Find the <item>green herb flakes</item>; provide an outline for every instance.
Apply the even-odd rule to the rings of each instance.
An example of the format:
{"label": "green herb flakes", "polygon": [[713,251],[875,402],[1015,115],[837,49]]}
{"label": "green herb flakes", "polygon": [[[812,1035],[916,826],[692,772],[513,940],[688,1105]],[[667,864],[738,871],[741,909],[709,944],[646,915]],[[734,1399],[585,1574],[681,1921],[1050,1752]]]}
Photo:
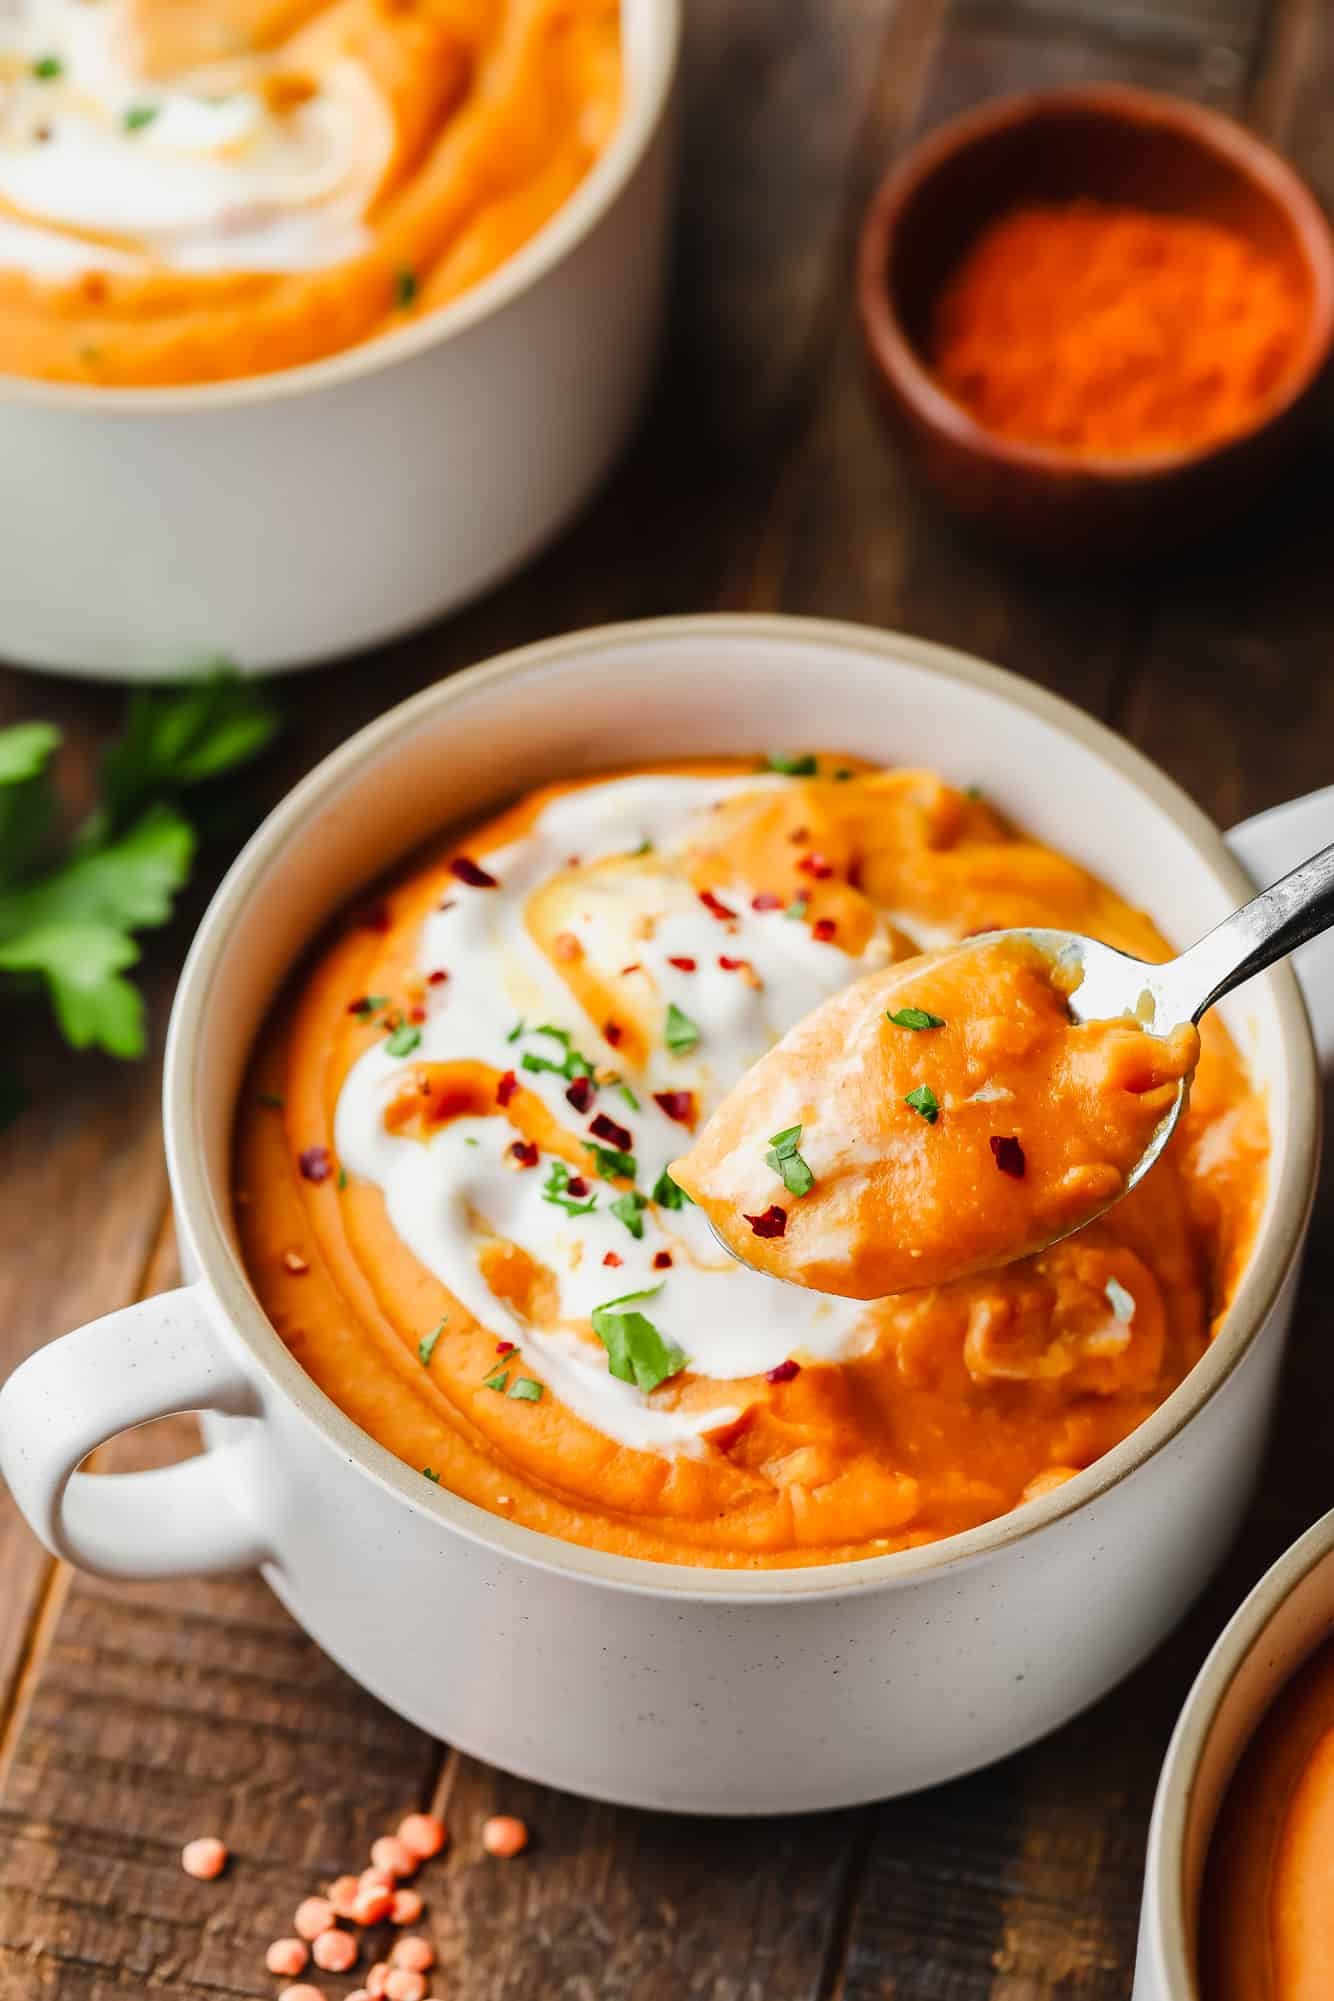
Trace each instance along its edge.
{"label": "green herb flakes", "polygon": [[439,1485],[441,1477],[438,1472],[429,1467],[423,1467],[422,1470],[423,1477],[434,1484]]}
{"label": "green herb flakes", "polygon": [[617,1379],[632,1384],[647,1394],[686,1367],[689,1358],[675,1344],[666,1339],[648,1318],[637,1310],[639,1303],[655,1298],[662,1289],[661,1285],[622,1296],[592,1310],[592,1329],[607,1350],[609,1371]]}
{"label": "green herb flakes", "polygon": [[932,1089],[926,1085],[921,1085],[905,1095],[904,1102],[921,1116],[928,1124],[934,1124],[939,1116],[939,1103]]}
{"label": "green herb flakes", "polygon": [[641,1111],[641,1102],[631,1087],[623,1082],[620,1082],[617,1087],[621,1096],[630,1108],[635,1111]]}
{"label": "green herb flakes", "polygon": [[564,1209],[568,1215],[575,1216],[591,1212],[597,1205],[597,1198],[595,1194],[583,1200],[572,1198],[566,1192],[572,1176],[567,1163],[557,1158],[552,1160],[547,1178],[542,1188],[543,1199]]}
{"label": "green herb flakes", "polygon": [[808,913],[809,907],[809,899],[798,896],[786,908],[784,912],[786,918],[798,921],[804,920]]}
{"label": "green herb flakes", "polygon": [[818,771],[817,760],[813,754],[792,755],[772,752],[766,756],[765,765],[768,770],[787,776],[816,776]]}
{"label": "green herb flakes", "polygon": [[673,1211],[680,1211],[693,1200],[672,1178],[665,1166],[659,1176],[652,1190],[652,1200],[662,1208]]}
{"label": "green herb flakes", "polygon": [[800,1123],[771,1137],[765,1163],[782,1179],[787,1191],[799,1197],[807,1195],[815,1184],[815,1176],[798,1150],[803,1129]]}
{"label": "green herb flakes", "polygon": [[47,54],[36,59],[31,66],[31,73],[34,78],[44,82],[58,80],[64,75],[64,61],[56,54]]}
{"label": "green herb flakes", "polygon": [[700,1030],[697,1024],[673,1002],[668,1005],[664,1033],[664,1040],[669,1050],[676,1054],[687,1054],[696,1047],[700,1039]]}
{"label": "green herb flakes", "polygon": [[525,1022],[521,1017],[509,1032],[506,1038],[507,1043],[514,1044],[525,1034]]}
{"label": "green herb flakes", "polygon": [[337,1189],[341,1192],[347,1188],[349,1179],[346,1168],[340,1165],[338,1170],[336,1184]]}
{"label": "green herb flakes", "polygon": [[410,1023],[401,1023],[386,1039],[384,1046],[387,1053],[392,1057],[401,1058],[408,1056],[419,1047],[422,1038],[420,1028]]}
{"label": "green herb flakes", "polygon": [[429,1367],[435,1349],[447,1324],[447,1315],[437,1325],[420,1339],[417,1349],[418,1359],[424,1368]]}
{"label": "green herb flakes", "polygon": [[508,1382],[508,1370],[498,1369],[484,1380],[483,1387],[501,1393],[505,1392]]}
{"label": "green herb flakes", "polygon": [[159,116],[160,106],[145,104],[138,104],[130,107],[124,112],[123,123],[126,131],[132,133],[138,132],[150,126]]}
{"label": "green herb flakes", "polygon": [[527,1377],[518,1377],[508,1392],[510,1400],[538,1402],[542,1399],[544,1387],[541,1383]]}
{"label": "green herb flakes", "polygon": [[419,282],[416,272],[410,267],[399,267],[395,274],[395,304],[401,310],[409,310],[416,301],[419,289]]}
{"label": "green herb flakes", "polygon": [[634,1155],[620,1150],[606,1147],[590,1141],[585,1143],[594,1157],[597,1172],[601,1178],[610,1180],[622,1178],[634,1181],[637,1177],[637,1162]]}
{"label": "green herb flakes", "polygon": [[887,1014],[887,1019],[894,1025],[904,1029],[915,1031],[924,1031],[937,1029],[946,1026],[944,1019],[918,1007],[908,1006]]}
{"label": "green herb flakes", "polygon": [[631,1188],[610,1204],[610,1213],[622,1222],[636,1240],[642,1240],[644,1235],[643,1211],[647,1205],[647,1199],[637,1190]]}
{"label": "green herb flakes", "polygon": [[390,997],[385,995],[364,995],[350,1006],[349,1011],[356,1019],[367,1021],[388,1006]]}

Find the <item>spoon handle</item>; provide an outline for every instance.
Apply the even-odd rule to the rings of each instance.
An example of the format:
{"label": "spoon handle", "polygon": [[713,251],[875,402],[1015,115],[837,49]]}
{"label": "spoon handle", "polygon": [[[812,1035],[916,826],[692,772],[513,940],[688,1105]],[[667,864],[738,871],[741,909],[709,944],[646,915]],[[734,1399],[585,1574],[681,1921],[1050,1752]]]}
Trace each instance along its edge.
{"label": "spoon handle", "polygon": [[1182,995],[1181,1017],[1197,1022],[1206,1010],[1239,985],[1334,924],[1334,847],[1332,843],[1248,902],[1177,959],[1172,969],[1172,988]]}

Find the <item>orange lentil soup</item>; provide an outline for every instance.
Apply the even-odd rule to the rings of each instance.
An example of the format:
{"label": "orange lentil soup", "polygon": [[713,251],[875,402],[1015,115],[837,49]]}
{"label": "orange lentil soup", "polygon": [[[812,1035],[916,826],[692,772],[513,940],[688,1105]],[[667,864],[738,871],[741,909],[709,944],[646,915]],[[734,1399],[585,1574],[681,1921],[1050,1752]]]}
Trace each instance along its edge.
{"label": "orange lentil soup", "polygon": [[[733,763],[644,770],[542,790],[402,877],[378,902],[350,913],[297,976],[258,1044],[238,1112],[235,1167],[238,1234],[256,1292],[291,1352],[349,1416],[413,1468],[481,1506],[564,1539],[647,1559],[753,1568],[821,1563],[920,1544],[975,1526],[1062,1482],[1124,1438],[1179,1382],[1207,1346],[1248,1254],[1265,1180],[1266,1118],[1224,1030],[1210,1019],[1184,1125],[1151,1175],[1107,1215],[1041,1256],[869,1303],[776,1284],[733,1261],[668,1170],[732,1086],[797,1022],[854,982],[976,931],[1039,923],[1080,930],[1149,959],[1168,955],[1152,923],[1083,870],[930,773],[807,756],[762,769]],[[1027,1111],[1008,1104],[999,1135],[1024,1137]]]}
{"label": "orange lentil soup", "polygon": [[1334,1989],[1334,1773],[1334,1642],[1326,1642],[1283,1690],[1246,1753],[1231,1784],[1213,1840],[1204,1885],[1200,1922],[1201,1993],[1204,2001],[1330,2001]]}
{"label": "orange lentil soup", "polygon": [[1120,1195],[1199,1057],[1199,1035],[1189,1024],[1160,1039],[1130,1020],[1072,1023],[1067,1005],[1072,977],[1019,938],[955,946],[890,966],[842,991],[793,1028],[728,1094],[691,1150],[671,1171],[736,1255],[768,1274],[824,1292],[866,1300],[949,1282],[1011,1263],[1086,1224]]}
{"label": "orange lentil soup", "polygon": [[338,352],[448,303],[503,263],[563,205],[607,144],[620,111],[621,79],[618,0],[194,0],[18,0],[0,15],[0,372],[111,386],[202,383],[284,369]]}

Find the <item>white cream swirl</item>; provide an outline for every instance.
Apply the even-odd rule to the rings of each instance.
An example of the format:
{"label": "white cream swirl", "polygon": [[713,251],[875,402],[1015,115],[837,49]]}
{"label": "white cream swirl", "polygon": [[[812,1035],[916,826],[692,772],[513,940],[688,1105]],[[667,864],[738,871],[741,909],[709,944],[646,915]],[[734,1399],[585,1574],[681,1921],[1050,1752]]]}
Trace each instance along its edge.
{"label": "white cream swirl", "polygon": [[[659,1014],[674,1002],[700,1030],[695,1048],[675,1053],[655,1042],[631,1103],[615,1084],[600,1089],[596,1105],[630,1133],[639,1189],[648,1195],[666,1163],[683,1150],[686,1134],[653,1100],[654,1091],[692,1090],[704,1115],[794,1021],[884,958],[880,939],[855,959],[776,909],[753,910],[749,885],[721,893],[736,919],[725,929],[671,864],[703,814],[721,797],[783,781],[650,776],[605,782],[564,796],[547,806],[524,839],[486,859],[499,888],[458,887],[422,927],[418,963],[423,974],[444,968],[449,979],[427,989],[427,1016],[410,1061],[473,1060],[519,1072],[524,1052],[560,1056],[559,1044],[532,1032],[542,1024],[562,1028],[595,1065],[616,1067],[617,1054],[529,934],[524,916],[530,897],[576,854],[584,864],[653,844],[653,861],[601,883],[593,871],[567,920],[590,966],[613,980],[634,962]],[[359,1059],[342,1086],[334,1139],[341,1163],[381,1188],[393,1226],[404,1243],[497,1337],[522,1342],[524,1357],[576,1414],[618,1442],[667,1455],[699,1450],[701,1437],[738,1413],[727,1404],[691,1411],[611,1377],[602,1346],[570,1332],[530,1327],[491,1291],[478,1265],[479,1246],[488,1234],[517,1243],[558,1278],[560,1319],[587,1324],[593,1308],[622,1295],[661,1286],[646,1310],[657,1328],[689,1356],[692,1374],[722,1383],[756,1376],[789,1359],[832,1363],[866,1350],[872,1338],[864,1306],[777,1284],[743,1269],[718,1247],[698,1209],[646,1208],[640,1240],[609,1209],[616,1189],[596,1181],[597,1209],[572,1217],[544,1197],[549,1160],[520,1173],[505,1164],[513,1129],[502,1115],[449,1121],[426,1142],[386,1129],[384,1113],[402,1083],[404,1066],[380,1041]],[[562,1075],[521,1070],[522,1085],[537,1092],[564,1126],[575,1124]],[[720,956],[749,961],[754,981],[719,965]]]}
{"label": "white cream swirl", "polygon": [[392,155],[394,135],[387,108],[365,68],[348,55],[322,47],[317,61],[302,63],[300,38],[272,53],[244,55],[160,77],[147,62],[137,0],[0,0],[0,264],[52,281],[92,272],[147,272],[159,267],[197,275],[230,270],[291,271],[324,267],[357,255],[370,241],[365,218]]}

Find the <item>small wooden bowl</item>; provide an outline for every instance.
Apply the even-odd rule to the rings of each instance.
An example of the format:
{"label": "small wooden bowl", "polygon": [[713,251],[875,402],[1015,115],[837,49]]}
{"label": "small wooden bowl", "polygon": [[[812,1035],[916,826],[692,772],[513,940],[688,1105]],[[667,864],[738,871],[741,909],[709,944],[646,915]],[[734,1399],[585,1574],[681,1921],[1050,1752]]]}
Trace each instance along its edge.
{"label": "small wooden bowl", "polygon": [[[892,170],[870,206],[861,235],[858,278],[860,316],[879,404],[929,484],[962,516],[1024,548],[1089,561],[1143,556],[1178,544],[1234,514],[1258,495],[1290,456],[1312,411],[1315,390],[1334,345],[1334,236],[1311,192],[1276,153],[1228,118],[1174,98],[1113,85],[1029,93],[993,102],[931,134]],[[1084,198],[1209,219],[1241,231],[1297,272],[1311,302],[1304,342],[1280,396],[1252,428],[1210,445],[1148,457],[1078,456],[1013,441],[989,431],[937,384],[924,359],[932,306],[942,284],[980,229],[1021,202]]]}

